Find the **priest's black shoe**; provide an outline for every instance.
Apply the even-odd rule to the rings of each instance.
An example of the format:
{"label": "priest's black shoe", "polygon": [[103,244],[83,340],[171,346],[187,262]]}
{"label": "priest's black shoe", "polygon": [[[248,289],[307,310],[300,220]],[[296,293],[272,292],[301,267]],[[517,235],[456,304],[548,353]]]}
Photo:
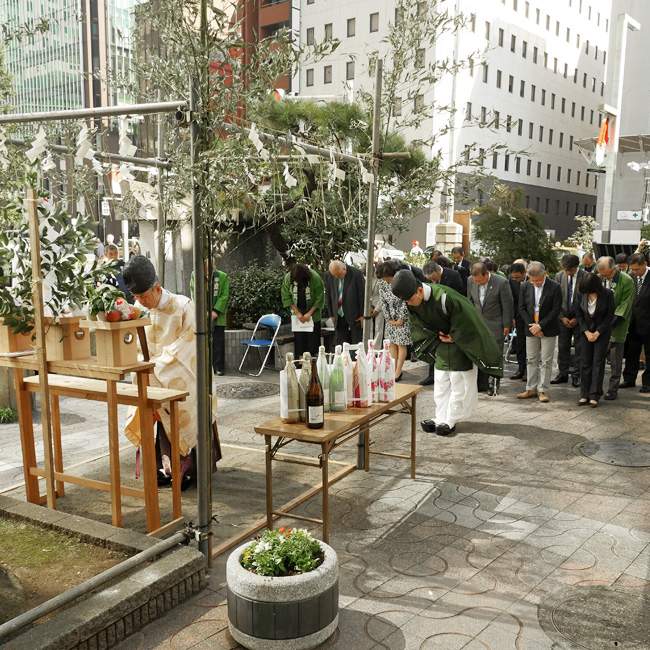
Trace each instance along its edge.
{"label": "priest's black shoe", "polygon": [[630,388],[636,386],[634,385],[636,384],[625,381],[623,381],[619,386],[620,389]]}
{"label": "priest's black shoe", "polygon": [[452,427],[450,427],[446,424],[438,424],[435,431],[438,436],[447,436],[453,433],[456,429],[455,425]]}
{"label": "priest's black shoe", "polygon": [[617,399],[617,395],[616,391],[608,390],[604,396],[604,400],[611,401],[615,400]]}
{"label": "priest's black shoe", "polygon": [[640,393],[650,393],[650,386],[641,386],[641,387],[639,390]]}
{"label": "priest's black shoe", "polygon": [[427,376],[427,377],[419,382],[419,384],[423,386],[432,385],[435,383],[435,378],[432,376]]}
{"label": "priest's black shoe", "polygon": [[421,427],[424,432],[431,433],[435,433],[436,431],[436,424],[434,420],[432,419],[428,419],[421,421]]}
{"label": "priest's black shoe", "polygon": [[557,384],[568,383],[569,379],[567,375],[558,374],[555,378],[550,381],[551,384],[555,385]]}
{"label": "priest's black shoe", "polygon": [[572,387],[576,388],[580,386],[580,377],[575,375],[573,375],[572,378]]}

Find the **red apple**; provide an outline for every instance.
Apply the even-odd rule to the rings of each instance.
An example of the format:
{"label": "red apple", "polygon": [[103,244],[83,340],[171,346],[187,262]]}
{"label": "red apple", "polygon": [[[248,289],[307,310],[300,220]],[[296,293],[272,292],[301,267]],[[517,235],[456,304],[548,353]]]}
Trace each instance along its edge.
{"label": "red apple", "polygon": [[121,312],[118,310],[114,309],[106,313],[106,321],[111,322],[119,322],[121,319]]}

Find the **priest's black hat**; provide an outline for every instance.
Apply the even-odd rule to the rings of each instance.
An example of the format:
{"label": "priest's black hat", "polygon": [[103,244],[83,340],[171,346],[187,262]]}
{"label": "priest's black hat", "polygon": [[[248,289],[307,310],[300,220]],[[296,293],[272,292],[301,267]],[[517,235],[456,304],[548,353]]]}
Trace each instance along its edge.
{"label": "priest's black hat", "polygon": [[421,284],[412,272],[411,270],[404,269],[398,271],[394,276],[391,285],[392,292],[397,297],[407,301],[416,293],[417,289]]}
{"label": "priest's black hat", "polygon": [[141,294],[146,292],[158,283],[158,280],[155,269],[151,261],[143,255],[137,255],[130,258],[123,268],[122,275],[125,285],[132,294]]}

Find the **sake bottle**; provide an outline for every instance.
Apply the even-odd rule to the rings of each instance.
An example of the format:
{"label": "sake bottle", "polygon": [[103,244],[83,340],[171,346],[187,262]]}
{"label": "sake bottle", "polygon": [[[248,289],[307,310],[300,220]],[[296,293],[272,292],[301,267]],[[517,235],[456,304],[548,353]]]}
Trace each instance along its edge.
{"label": "sake bottle", "polygon": [[294,353],[287,353],[286,358],[287,363],[285,368],[287,388],[287,417],[282,419],[284,423],[295,423],[300,421],[299,408],[300,407],[298,378],[294,362]]}
{"label": "sake bottle", "polygon": [[373,340],[369,340],[368,343],[367,362],[371,376],[371,383],[372,401],[375,402],[380,401],[378,400],[379,388],[379,370],[378,359],[376,354]]}
{"label": "sake bottle", "polygon": [[330,408],[331,395],[330,390],[330,372],[327,360],[324,346],[320,346],[317,362],[318,375],[323,390],[324,398],[324,412],[329,412]]}
{"label": "sake bottle", "polygon": [[346,397],[344,368],[341,354],[342,348],[336,345],[330,381],[331,401],[331,411],[346,411]]}
{"label": "sake bottle", "polygon": [[311,429],[316,429],[323,428],[324,424],[324,392],[319,379],[316,359],[311,359],[311,374],[308,389],[306,395],[306,417],[307,427]]}
{"label": "sake bottle", "polygon": [[395,360],[391,358],[390,349],[390,341],[384,339],[384,346],[381,355],[380,360],[379,377],[381,390],[380,401],[385,402],[390,402],[395,400]]}
{"label": "sake bottle", "polygon": [[343,349],[342,358],[344,370],[344,376],[346,399],[346,408],[352,408],[355,406],[354,401],[354,363],[351,357],[348,343],[347,342],[343,344]]}
{"label": "sake bottle", "polygon": [[309,385],[311,373],[311,356],[309,352],[303,353],[301,372],[299,379],[299,398],[300,420],[304,422],[306,419],[306,395]]}

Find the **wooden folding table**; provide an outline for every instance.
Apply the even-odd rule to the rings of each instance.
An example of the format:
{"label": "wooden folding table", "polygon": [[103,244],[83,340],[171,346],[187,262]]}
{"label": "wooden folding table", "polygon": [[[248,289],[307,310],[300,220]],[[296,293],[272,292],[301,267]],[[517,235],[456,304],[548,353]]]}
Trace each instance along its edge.
{"label": "wooden folding table", "polygon": [[[411,478],[415,478],[416,450],[416,396],[423,388],[418,385],[397,384],[395,400],[387,403],[374,403],[369,408],[354,408],[341,412],[326,412],[323,429],[309,429],[304,423],[286,424],[278,417],[254,428],[255,432],[265,436],[266,484],[266,504],[267,526],[271,530],[274,518],[281,516],[323,524],[323,541],[329,542],[329,485],[355,469],[355,465],[349,465],[333,479],[329,478],[329,454],[340,445],[361,433],[365,433],[365,471],[369,471],[370,454],[390,456],[410,460]],[[273,493],[272,464],[274,460],[306,465],[317,465],[321,467],[322,480],[321,485],[305,493],[303,498],[295,499],[278,510],[273,508]],[[410,451],[409,455],[370,450],[371,428],[400,413],[410,413]],[[318,491],[322,492],[322,519],[291,515],[288,511]],[[318,460],[278,453],[292,441],[320,445],[321,453]]]}

